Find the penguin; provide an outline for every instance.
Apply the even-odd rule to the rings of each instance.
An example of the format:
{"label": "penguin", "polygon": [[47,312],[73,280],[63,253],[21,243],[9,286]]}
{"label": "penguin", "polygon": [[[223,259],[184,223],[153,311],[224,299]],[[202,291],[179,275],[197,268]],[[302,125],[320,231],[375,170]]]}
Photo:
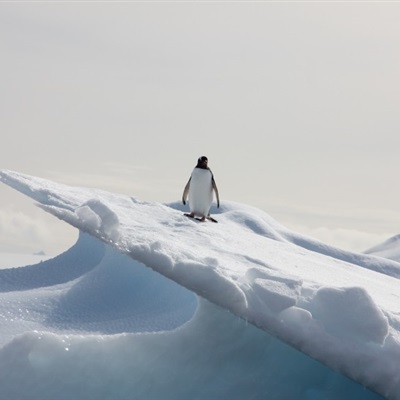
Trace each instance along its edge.
{"label": "penguin", "polygon": [[194,219],[196,216],[199,221],[204,221],[207,219],[217,223],[215,219],[210,216],[210,209],[213,198],[213,190],[215,193],[218,209],[220,204],[218,189],[212,172],[208,166],[208,161],[207,157],[203,156],[198,158],[197,166],[193,170],[191,175],[184,189],[182,201],[185,206],[188,195],[189,197],[189,203],[190,213],[184,215]]}

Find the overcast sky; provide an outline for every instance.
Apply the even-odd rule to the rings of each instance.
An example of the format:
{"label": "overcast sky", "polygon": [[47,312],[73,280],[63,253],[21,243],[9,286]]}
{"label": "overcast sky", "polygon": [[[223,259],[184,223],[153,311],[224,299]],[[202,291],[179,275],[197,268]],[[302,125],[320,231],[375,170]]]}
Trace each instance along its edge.
{"label": "overcast sky", "polygon": [[[363,250],[400,232],[400,193],[398,186],[400,135],[400,3],[390,2],[198,2],[69,2],[0,3],[0,124],[1,130],[0,169],[10,169],[74,185],[89,186],[132,195],[144,200],[172,201],[180,198],[185,184],[199,156],[207,155],[219,188],[221,199],[249,204],[264,210],[287,227],[347,249]],[[45,251],[51,253],[65,249],[76,237],[76,232],[35,207],[31,200],[1,184],[0,189],[0,251]]]}

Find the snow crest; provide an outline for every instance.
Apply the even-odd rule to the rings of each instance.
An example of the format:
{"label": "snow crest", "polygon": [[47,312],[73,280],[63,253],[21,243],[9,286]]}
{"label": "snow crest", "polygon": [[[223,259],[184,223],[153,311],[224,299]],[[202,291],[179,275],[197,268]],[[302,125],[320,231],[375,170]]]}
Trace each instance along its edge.
{"label": "snow crest", "polygon": [[81,223],[85,225],[89,230],[96,231],[100,231],[104,233],[105,237],[114,242],[118,240],[119,236],[119,220],[117,215],[105,203],[98,199],[91,199],[75,210],[75,213]]}

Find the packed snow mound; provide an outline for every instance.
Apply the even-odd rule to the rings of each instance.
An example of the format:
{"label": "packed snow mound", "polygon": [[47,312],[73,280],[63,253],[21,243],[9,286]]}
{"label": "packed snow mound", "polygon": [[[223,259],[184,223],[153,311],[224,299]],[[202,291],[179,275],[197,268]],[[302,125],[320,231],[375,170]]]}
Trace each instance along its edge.
{"label": "packed snow mound", "polygon": [[[399,291],[400,263],[369,255],[346,252],[287,230],[264,213],[251,207],[226,202],[217,215],[220,224],[203,223],[183,217],[179,203],[166,205],[142,201],[130,197],[87,188],[75,188],[9,171],[1,171],[0,178],[3,182],[30,196],[41,204],[42,208],[79,229],[101,240],[126,255],[249,322],[358,382],[391,399],[400,399],[400,379],[398,375],[398,366],[400,362],[400,296]],[[72,295],[67,308],[80,296]],[[77,301],[76,311],[83,302]]]}
{"label": "packed snow mound", "polygon": [[321,321],[325,329],[338,337],[349,338],[354,341],[362,341],[380,344],[383,344],[388,334],[389,325],[387,319],[381,310],[375,304],[365,289],[357,287],[343,288],[333,288],[323,287],[317,291],[311,300],[309,309],[316,320]]}

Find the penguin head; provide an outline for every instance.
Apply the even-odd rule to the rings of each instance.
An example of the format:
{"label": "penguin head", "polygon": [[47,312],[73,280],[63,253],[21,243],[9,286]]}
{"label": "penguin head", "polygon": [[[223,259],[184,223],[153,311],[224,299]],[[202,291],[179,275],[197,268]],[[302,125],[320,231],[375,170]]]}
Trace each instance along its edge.
{"label": "penguin head", "polygon": [[206,156],[202,156],[198,158],[197,168],[202,168],[206,169],[208,166],[208,160]]}

